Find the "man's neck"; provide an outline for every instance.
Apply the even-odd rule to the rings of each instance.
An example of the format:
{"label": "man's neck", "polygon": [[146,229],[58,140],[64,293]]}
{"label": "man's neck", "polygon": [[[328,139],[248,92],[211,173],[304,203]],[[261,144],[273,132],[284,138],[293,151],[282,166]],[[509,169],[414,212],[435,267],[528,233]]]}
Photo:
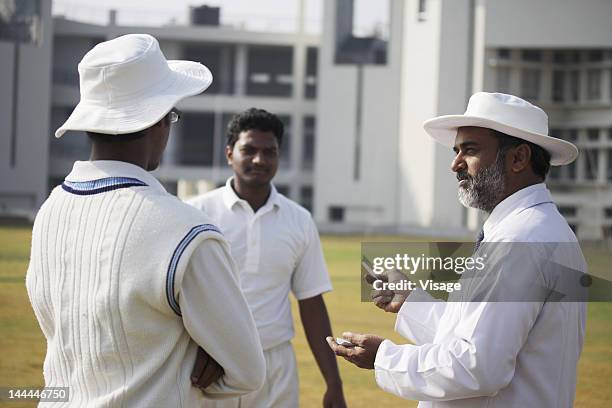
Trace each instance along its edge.
{"label": "man's neck", "polygon": [[265,205],[271,193],[271,186],[269,183],[264,186],[249,186],[242,183],[235,178],[233,178],[230,185],[239,198],[243,199],[249,203],[254,212]]}

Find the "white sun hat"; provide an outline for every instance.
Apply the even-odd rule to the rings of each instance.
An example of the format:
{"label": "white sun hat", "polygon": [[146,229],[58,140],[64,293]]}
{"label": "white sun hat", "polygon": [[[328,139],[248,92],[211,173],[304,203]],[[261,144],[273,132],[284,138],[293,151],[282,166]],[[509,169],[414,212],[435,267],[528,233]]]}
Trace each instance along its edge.
{"label": "white sun hat", "polygon": [[181,99],[201,93],[212,83],[212,75],[207,67],[197,62],[178,60],[166,60],[155,37],[145,34],[129,34],[98,44],[83,57],[78,66],[80,81],[80,101],[64,124],[54,134],[59,138],[68,130],[88,131],[99,133],[117,135],[136,132],[150,127],[162,119],[174,106]]}
{"label": "white sun hat", "polygon": [[458,128],[468,126],[488,128],[534,143],[549,152],[551,156],[551,165],[561,165],[568,164],[574,161],[578,155],[578,149],[574,144],[548,135],[548,116],[542,109],[516,96],[499,93],[478,92],[472,95],[468,103],[467,109],[463,115],[446,115],[427,120],[423,125],[426,132],[436,141],[448,147],[453,147]]}

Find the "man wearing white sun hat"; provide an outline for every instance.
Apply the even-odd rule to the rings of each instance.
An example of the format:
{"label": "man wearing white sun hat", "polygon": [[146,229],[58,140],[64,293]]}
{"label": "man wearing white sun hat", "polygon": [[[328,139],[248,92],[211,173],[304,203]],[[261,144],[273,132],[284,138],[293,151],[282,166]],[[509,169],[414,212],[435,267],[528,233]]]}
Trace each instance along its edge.
{"label": "man wearing white sun hat", "polygon": [[344,337],[360,347],[346,348],[328,340],[335,353],[362,367],[375,369],[377,384],[383,389],[404,398],[422,400],[418,407],[551,407],[573,407],[576,382],[576,368],[584,338],[586,308],[583,296],[563,301],[560,281],[571,291],[583,294],[578,284],[587,266],[574,234],[558,211],[544,182],[549,166],[571,163],[578,155],[578,149],[570,143],[548,136],[548,118],[543,110],[515,96],[496,93],[479,92],[471,97],[465,114],[438,117],[424,122],[425,131],[437,142],[454,149],[456,155],[451,167],[459,181],[459,200],[463,205],[480,209],[489,214],[476,244],[475,255],[503,253],[484,273],[466,281],[466,293],[442,303],[420,289],[410,292],[380,292],[375,294],[375,304],[386,311],[398,313],[395,329],[414,344],[397,345],[378,336],[346,333]]}
{"label": "man wearing white sun hat", "polygon": [[174,105],[182,99],[202,92],[212,83],[212,74],[203,64],[190,61],[166,61],[156,39],[149,35],[129,34],[97,45],[85,55],[79,65],[81,100],[68,119],[56,132],[56,138],[71,130],[86,131],[92,142],[90,161],[77,161],[62,185],[55,188],[38,213],[33,230],[31,256],[26,281],[30,301],[47,341],[47,352],[43,368],[46,387],[69,387],[69,400],[65,406],[119,406],[140,407],[201,406],[205,398],[224,398],[246,394],[260,388],[265,374],[265,363],[254,321],[239,287],[228,245],[218,228],[211,224],[206,216],[167,193],[159,182],[147,172],[158,167],[172,124],[180,118]]}

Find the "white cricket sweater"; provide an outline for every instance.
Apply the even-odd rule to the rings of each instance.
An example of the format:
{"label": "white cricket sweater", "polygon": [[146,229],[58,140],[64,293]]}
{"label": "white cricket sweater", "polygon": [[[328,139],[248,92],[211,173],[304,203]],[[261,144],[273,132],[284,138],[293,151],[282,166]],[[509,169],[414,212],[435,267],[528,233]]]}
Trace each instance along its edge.
{"label": "white cricket sweater", "polygon": [[[218,229],[209,223],[205,215],[168,194],[154,177],[139,167],[123,162],[76,162],[73,170],[61,186],[56,187],[37,215],[33,229],[31,259],[26,278],[28,293],[34,310],[47,341],[47,352],[44,364],[45,386],[50,387],[70,387],[70,402],[49,405],[80,407],[198,407],[205,401],[202,392],[191,385],[190,376],[199,344],[224,367],[225,375],[216,383],[207,388],[206,395],[213,398],[231,397],[252,391],[262,386],[265,364],[254,322],[239,288],[228,246]],[[209,260],[216,270],[201,270]],[[189,288],[182,287],[185,274],[189,274]]]}

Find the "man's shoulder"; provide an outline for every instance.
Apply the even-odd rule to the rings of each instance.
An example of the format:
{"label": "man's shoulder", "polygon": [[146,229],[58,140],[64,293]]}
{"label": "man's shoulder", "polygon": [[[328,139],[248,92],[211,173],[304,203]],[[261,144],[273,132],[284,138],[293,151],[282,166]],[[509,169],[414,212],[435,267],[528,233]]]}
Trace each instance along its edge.
{"label": "man's shoulder", "polygon": [[308,210],[298,203],[294,201],[279,193],[278,195],[278,199],[280,203],[280,207],[286,211],[289,215],[295,219],[300,222],[310,222],[312,219],[311,213]]}
{"label": "man's shoulder", "polygon": [[503,233],[516,242],[576,242],[576,237],[566,221],[557,209],[556,205],[552,202],[546,202],[523,209],[516,212],[504,222]]}
{"label": "man's shoulder", "polygon": [[188,205],[196,208],[199,210],[206,210],[206,208],[223,202],[225,185],[223,186],[207,192],[190,198],[184,201]]}

